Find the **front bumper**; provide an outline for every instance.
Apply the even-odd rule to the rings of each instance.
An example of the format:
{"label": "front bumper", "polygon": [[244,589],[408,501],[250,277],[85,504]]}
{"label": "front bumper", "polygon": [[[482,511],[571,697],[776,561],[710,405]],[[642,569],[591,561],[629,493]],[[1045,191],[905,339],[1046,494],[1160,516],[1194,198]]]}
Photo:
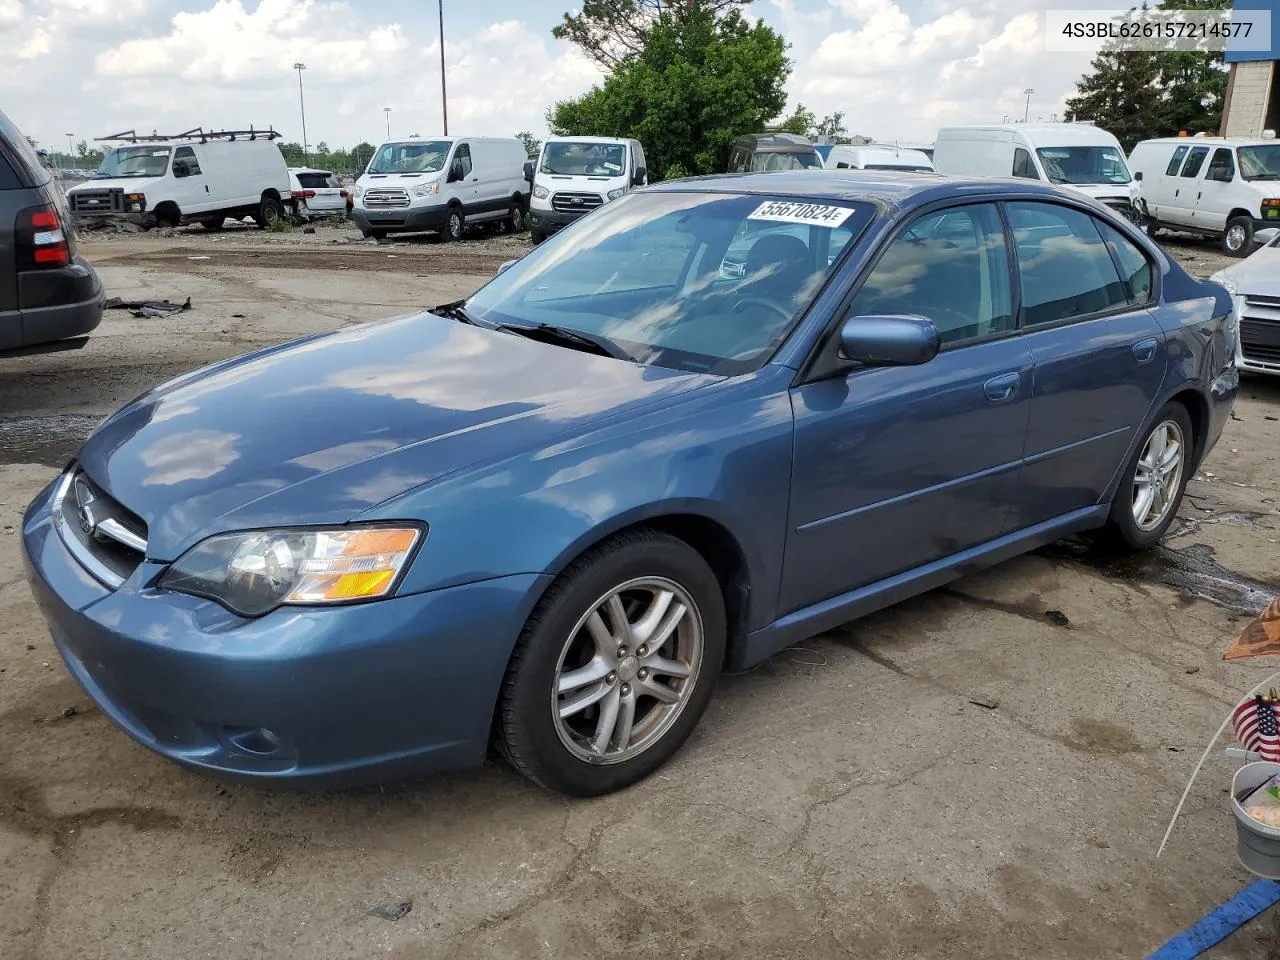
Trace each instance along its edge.
{"label": "front bumper", "polygon": [[547,209],[541,209],[532,206],[529,211],[530,217],[531,231],[545,235],[555,233],[584,216],[591,211],[585,210],[579,213],[562,213]]}
{"label": "front bumper", "polygon": [[476,765],[483,761],[498,692],[513,645],[544,580],[538,575],[511,576],[365,604],[324,608],[286,607],[258,619],[242,619],[211,602],[149,587],[165,566],[147,561],[114,593],[92,578],[67,550],[52,523],[48,489],[28,508],[23,527],[24,558],[31,588],[67,668],[105,714],[138,742],[179,763],[223,778],[243,781],[341,786]]}
{"label": "front bumper", "polygon": [[427,231],[440,231],[444,226],[448,213],[448,208],[445,204],[432,206],[370,209],[359,206],[352,207],[352,216],[360,230],[384,230],[390,232]]}

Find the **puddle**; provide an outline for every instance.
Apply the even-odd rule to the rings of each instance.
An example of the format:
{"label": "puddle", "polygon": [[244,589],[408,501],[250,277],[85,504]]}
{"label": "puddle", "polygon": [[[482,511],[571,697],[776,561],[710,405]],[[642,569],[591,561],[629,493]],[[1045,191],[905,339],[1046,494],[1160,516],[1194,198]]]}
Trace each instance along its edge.
{"label": "puddle", "polygon": [[63,467],[80,447],[84,440],[103,419],[101,415],[62,415],[36,418],[0,419],[0,464],[20,464],[33,463],[56,467]]}
{"label": "puddle", "polygon": [[1161,584],[1180,591],[1184,597],[1208,601],[1235,613],[1255,616],[1280,594],[1280,585],[1251,579],[1227,569],[1213,559],[1213,549],[1207,545],[1195,544],[1179,549],[1161,546],[1139,553],[1114,553],[1077,540],[1065,540],[1040,549],[1035,553],[1051,559],[1066,559],[1086,565],[1113,579]]}

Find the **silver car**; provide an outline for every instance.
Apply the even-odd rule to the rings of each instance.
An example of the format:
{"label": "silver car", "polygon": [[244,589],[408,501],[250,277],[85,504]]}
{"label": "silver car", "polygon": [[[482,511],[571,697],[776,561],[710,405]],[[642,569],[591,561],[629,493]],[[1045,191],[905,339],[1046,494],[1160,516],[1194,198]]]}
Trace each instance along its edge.
{"label": "silver car", "polygon": [[1227,288],[1234,300],[1239,323],[1235,363],[1240,370],[1280,376],[1280,229],[1258,230],[1254,238],[1263,245],[1246,259],[1213,275],[1211,279]]}

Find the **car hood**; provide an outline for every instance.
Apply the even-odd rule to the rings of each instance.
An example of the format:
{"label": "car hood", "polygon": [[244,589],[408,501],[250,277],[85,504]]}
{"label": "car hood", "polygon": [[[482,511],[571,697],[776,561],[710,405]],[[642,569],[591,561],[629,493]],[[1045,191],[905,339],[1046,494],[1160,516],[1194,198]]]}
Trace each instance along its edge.
{"label": "car hood", "polygon": [[1065,183],[1058,186],[1081,193],[1094,198],[1121,198],[1132,199],[1136,193],[1133,181],[1122,183]]}
{"label": "car hood", "polygon": [[1223,271],[1223,275],[1236,282],[1238,295],[1280,296],[1280,248],[1268,246],[1258,250],[1247,259],[1232,266]]}
{"label": "car hood", "polygon": [[67,194],[72,194],[80,192],[119,188],[128,193],[146,193],[149,188],[159,182],[163,178],[153,177],[123,177],[118,178],[90,179],[69,189]]}
{"label": "car hood", "polygon": [[144,395],[104,422],[83,446],[77,460],[92,479],[147,523],[150,558],[170,561],[195,542],[217,532],[267,526],[346,522],[366,509],[470,464],[514,454],[600,419],[691,390],[722,378],[642,366],[421,314],[325,334],[195,371]]}

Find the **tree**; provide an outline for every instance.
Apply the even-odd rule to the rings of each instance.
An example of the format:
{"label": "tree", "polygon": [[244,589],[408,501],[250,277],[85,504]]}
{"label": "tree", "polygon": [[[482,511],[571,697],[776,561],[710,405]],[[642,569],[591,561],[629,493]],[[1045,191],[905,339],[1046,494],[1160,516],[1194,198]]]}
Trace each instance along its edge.
{"label": "tree", "polygon": [[288,167],[300,167],[304,165],[305,161],[305,157],[303,148],[301,144],[296,142],[290,142],[286,143],[280,143],[279,146]]}
{"label": "tree", "polygon": [[562,23],[552,29],[554,37],[572,42],[601,67],[611,71],[627,60],[638,57],[646,47],[654,24],[665,15],[679,20],[696,13],[705,13],[718,17],[749,5],[754,0],[586,0],[577,14],[564,13]]}
{"label": "tree", "polygon": [[816,115],[801,104],[797,104],[792,113],[773,128],[779,132],[791,133],[802,136],[809,136],[817,121]]}
{"label": "tree", "polygon": [[520,140],[524,146],[527,156],[534,156],[539,154],[541,149],[541,140],[536,137],[530,132],[523,131],[516,134],[516,138]]}
{"label": "tree", "polygon": [[330,149],[326,141],[321,141],[314,146],[314,153],[321,157],[327,157],[330,153]]}
{"label": "tree", "polygon": [[849,134],[844,125],[844,112],[836,112],[823,118],[810,132],[811,137],[819,137],[830,138],[833,143],[841,143],[849,141]]}
{"label": "tree", "polygon": [[791,70],[783,38],[759,21],[750,25],[737,8],[722,12],[724,4],[692,3],[669,4],[652,22],[642,50],[619,64],[605,81],[577,99],[557,102],[546,114],[553,135],[634,137],[644,144],[651,179],[677,174],[704,174],[724,171],[732,141],[742,133],[763,129],[769,118],[779,115],[785,104],[784,84]]}

